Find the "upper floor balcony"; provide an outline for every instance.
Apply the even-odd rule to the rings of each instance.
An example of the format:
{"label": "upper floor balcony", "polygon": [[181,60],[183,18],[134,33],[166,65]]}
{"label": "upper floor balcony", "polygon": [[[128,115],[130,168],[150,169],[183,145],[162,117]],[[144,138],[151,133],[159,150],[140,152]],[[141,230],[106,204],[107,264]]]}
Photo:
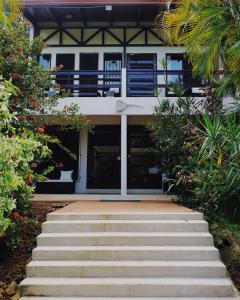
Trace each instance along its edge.
{"label": "upper floor balcony", "polygon": [[[73,61],[73,55],[69,54],[57,55],[57,60],[56,65],[62,64],[61,70],[53,72],[53,81],[58,84],[58,92],[63,94],[63,90],[67,92],[68,97],[96,97],[107,98],[112,97],[116,98],[141,97],[149,98],[158,95],[161,97],[172,97],[176,96],[172,90],[173,85],[178,84],[182,86],[185,96],[193,96],[200,97],[203,93],[203,80],[193,77],[191,66],[186,60],[184,54],[167,54],[166,59],[166,69],[157,63],[156,55],[151,53],[131,54],[127,55],[127,60],[126,67],[122,65],[122,53],[104,53],[103,69],[99,69],[98,56],[96,53],[82,53],[80,59],[80,69],[76,70]],[[47,56],[42,57],[46,62]]]}
{"label": "upper floor balcony", "polygon": [[203,94],[203,84],[202,80],[193,78],[192,74],[192,70],[163,70],[137,69],[135,70],[123,68],[120,70],[69,70],[53,71],[53,81],[57,83],[59,87],[58,92],[61,94],[66,93],[70,97],[116,97],[120,98],[133,97],[154,97],[158,95],[162,97],[176,97],[173,91],[172,86],[175,84],[182,86],[184,96],[190,96],[201,97]]}

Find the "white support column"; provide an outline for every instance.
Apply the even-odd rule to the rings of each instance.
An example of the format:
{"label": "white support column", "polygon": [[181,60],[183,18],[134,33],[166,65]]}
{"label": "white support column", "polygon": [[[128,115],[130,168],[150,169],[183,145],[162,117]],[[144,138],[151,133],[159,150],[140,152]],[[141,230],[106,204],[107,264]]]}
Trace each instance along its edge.
{"label": "white support column", "polygon": [[126,98],[127,96],[127,70],[126,68],[122,68],[121,79],[121,94],[122,98]]}
{"label": "white support column", "polygon": [[88,131],[86,130],[81,130],[80,133],[79,161],[79,179],[76,183],[76,193],[86,193],[87,183],[87,160],[88,140]]}
{"label": "white support column", "polygon": [[126,196],[127,194],[127,115],[121,115],[121,196]]}

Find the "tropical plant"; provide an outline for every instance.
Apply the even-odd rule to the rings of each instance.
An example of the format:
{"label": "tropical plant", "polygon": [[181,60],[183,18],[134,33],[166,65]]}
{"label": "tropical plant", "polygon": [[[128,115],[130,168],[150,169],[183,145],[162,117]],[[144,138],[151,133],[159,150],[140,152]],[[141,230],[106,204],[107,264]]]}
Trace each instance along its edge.
{"label": "tropical plant", "polygon": [[239,0],[179,0],[170,5],[170,9],[163,8],[156,18],[156,27],[158,32],[167,43],[171,44],[175,43],[185,46],[189,57],[193,65],[193,70],[196,75],[204,75],[207,80],[212,79],[220,64],[224,77],[223,76],[224,89],[220,91],[236,93],[240,84],[240,4]]}
{"label": "tropical plant", "polygon": [[21,0],[1,0],[0,3],[0,23],[1,23],[6,26],[11,26],[15,21],[19,19],[19,15],[20,16],[23,9],[23,1]]}
{"label": "tropical plant", "polygon": [[212,211],[224,208],[224,211],[229,213],[234,218],[239,218],[240,208],[240,204],[239,200],[240,194],[240,126],[235,116],[225,116],[223,120],[221,116],[215,116],[212,120],[207,113],[205,114],[203,120],[203,130],[201,130],[202,145],[199,150],[197,158],[198,162],[198,168],[195,175],[196,188],[194,192],[198,201],[199,199],[203,206],[210,205]]}
{"label": "tropical plant", "polygon": [[198,134],[190,139],[192,145],[197,144],[196,150],[193,159],[194,168],[184,165],[181,166],[182,169],[177,183],[182,185],[185,181],[186,177],[190,179],[193,184],[191,189],[193,205],[212,217],[217,213],[227,216],[239,222],[240,210],[240,125],[236,118],[232,116],[210,116],[206,112],[203,116],[201,125],[198,129]]}

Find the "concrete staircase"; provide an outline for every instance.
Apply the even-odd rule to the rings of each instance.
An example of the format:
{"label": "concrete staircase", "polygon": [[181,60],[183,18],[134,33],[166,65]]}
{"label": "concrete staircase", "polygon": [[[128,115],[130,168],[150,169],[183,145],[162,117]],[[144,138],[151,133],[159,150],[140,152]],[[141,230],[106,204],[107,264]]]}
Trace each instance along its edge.
{"label": "concrete staircase", "polygon": [[142,299],[155,300],[191,300],[236,299],[237,297],[231,282],[227,277],[225,266],[220,262],[218,252],[213,245],[213,239],[208,230],[208,225],[202,218],[202,214],[192,212],[186,213],[108,214],[62,213],[56,212],[48,215],[48,219],[43,225],[43,232],[38,238],[38,246],[33,252],[33,259],[27,267],[27,278],[20,284],[23,300],[104,300],[138,300]]}

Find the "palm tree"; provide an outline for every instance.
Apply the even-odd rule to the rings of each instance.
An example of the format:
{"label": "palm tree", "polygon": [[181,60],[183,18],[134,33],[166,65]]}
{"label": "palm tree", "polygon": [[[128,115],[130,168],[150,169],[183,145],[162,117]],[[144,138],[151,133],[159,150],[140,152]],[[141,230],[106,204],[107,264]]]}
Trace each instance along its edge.
{"label": "palm tree", "polygon": [[167,43],[174,44],[185,45],[190,60],[193,65],[193,70],[196,75],[205,75],[205,79],[210,79],[214,75],[220,64],[224,72],[223,81],[225,88],[233,87],[233,93],[240,87],[240,0],[180,0],[174,1],[173,8],[162,10],[158,15],[156,19],[156,27],[159,34]]}
{"label": "palm tree", "polygon": [[7,26],[11,26],[21,15],[23,8],[23,1],[21,0],[0,0],[0,23]]}

